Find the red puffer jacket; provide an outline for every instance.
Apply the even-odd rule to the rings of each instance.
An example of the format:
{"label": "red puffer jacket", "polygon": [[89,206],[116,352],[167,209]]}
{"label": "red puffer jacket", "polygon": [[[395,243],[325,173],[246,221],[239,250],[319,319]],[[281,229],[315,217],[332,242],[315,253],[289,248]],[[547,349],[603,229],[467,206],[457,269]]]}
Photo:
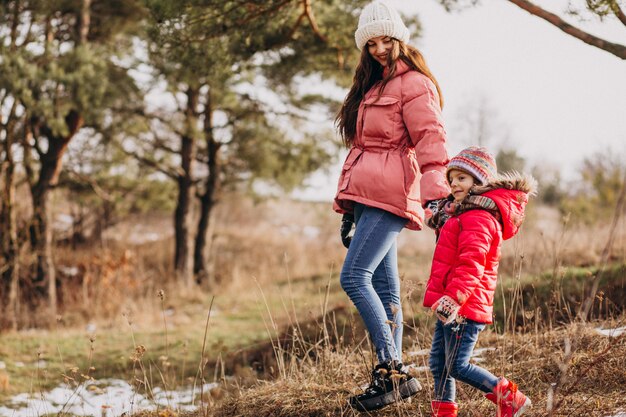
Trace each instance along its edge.
{"label": "red puffer jacket", "polygon": [[484,187],[475,187],[473,194],[479,194],[492,200],[496,205],[502,221],[497,220],[495,216],[486,210],[478,209],[463,210],[464,203],[460,203],[461,214],[452,216],[442,227],[434,254],[430,277],[427,284],[423,305],[429,308],[444,295],[452,297],[461,305],[459,315],[474,321],[484,323],[492,323],[493,305],[502,240],[507,240],[516,234],[524,219],[524,211],[530,194],[534,192],[535,180],[528,176],[511,175],[502,177]]}
{"label": "red puffer jacket", "polygon": [[352,212],[355,202],[382,209],[408,220],[406,228],[421,230],[424,214],[422,205],[429,201],[443,198],[449,194],[449,186],[445,176],[446,166],[449,160],[446,148],[446,136],[440,112],[439,98],[435,86],[429,78],[419,72],[410,70],[407,64],[398,59],[396,66],[396,75],[389,80],[380,99],[378,95],[380,85],[376,84],[365,94],[358,111],[356,137],[344,163],[333,208],[340,213]]}

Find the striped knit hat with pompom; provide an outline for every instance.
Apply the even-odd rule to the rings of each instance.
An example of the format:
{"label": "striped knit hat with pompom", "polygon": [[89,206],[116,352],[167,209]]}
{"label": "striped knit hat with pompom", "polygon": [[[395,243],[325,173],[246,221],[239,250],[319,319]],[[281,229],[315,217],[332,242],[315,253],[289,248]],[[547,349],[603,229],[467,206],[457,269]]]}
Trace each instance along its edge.
{"label": "striped knit hat with pompom", "polygon": [[446,173],[449,182],[450,181],[449,172],[454,169],[464,171],[472,175],[481,185],[485,185],[497,176],[497,166],[494,156],[490,153],[484,147],[470,146],[451,159],[448,165]]}

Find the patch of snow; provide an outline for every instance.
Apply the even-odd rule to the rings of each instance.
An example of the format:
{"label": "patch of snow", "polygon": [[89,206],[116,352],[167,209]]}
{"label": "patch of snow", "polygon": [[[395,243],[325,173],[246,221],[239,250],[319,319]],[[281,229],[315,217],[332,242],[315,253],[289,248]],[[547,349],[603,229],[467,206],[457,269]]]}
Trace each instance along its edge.
{"label": "patch of snow", "polygon": [[128,239],[130,243],[140,245],[138,244],[143,244],[149,242],[155,242],[162,239],[164,236],[161,234],[154,232],[135,232],[130,235]]}
{"label": "patch of snow", "polygon": [[479,348],[474,350],[472,354],[472,357],[478,357],[482,355],[482,354],[486,352],[494,351],[497,349],[493,347],[487,347],[485,348]]}
{"label": "patch of snow", "polygon": [[74,223],[74,219],[73,216],[66,214],[58,214],[55,219],[53,226],[55,230],[62,231],[70,231]]}
{"label": "patch of snow", "polygon": [[78,267],[72,266],[73,267],[64,266],[60,266],[58,267],[59,271],[68,276],[74,276],[78,275],[79,271],[80,271]]}
{"label": "patch of snow", "polygon": [[[483,359],[479,357],[485,352],[494,351],[497,349],[493,347],[486,347],[484,348],[475,349],[472,355],[472,359],[473,357],[476,362],[483,360]],[[428,355],[430,353],[430,349],[420,349],[422,350],[415,351],[411,351],[407,352],[408,357],[424,356]]]}
{"label": "patch of snow", "polygon": [[[166,407],[176,410],[187,411],[194,411],[200,404],[194,402],[196,396],[200,394],[200,387],[191,388],[175,391],[166,391],[157,387],[152,390],[152,400],[143,395],[136,393],[134,388],[125,381],[116,379],[99,380],[97,384],[86,384],[76,388],[63,383],[49,392],[33,394],[25,393],[17,395],[10,399],[8,404],[0,407],[0,417],[28,417],[36,415],[55,414],[59,413],[78,416],[117,416],[142,410],[153,410]],[[202,386],[202,392],[208,392],[218,384],[212,383]],[[103,382],[107,386],[100,386]]]}
{"label": "patch of snow", "polygon": [[430,353],[430,349],[422,349],[418,351],[411,351],[407,353],[407,355],[412,357],[417,356],[424,356],[429,354]]}
{"label": "patch of snow", "polygon": [[626,326],[622,326],[624,327],[621,327],[609,329],[596,328],[595,331],[600,334],[604,336],[613,337],[617,337],[623,334],[626,330]]}

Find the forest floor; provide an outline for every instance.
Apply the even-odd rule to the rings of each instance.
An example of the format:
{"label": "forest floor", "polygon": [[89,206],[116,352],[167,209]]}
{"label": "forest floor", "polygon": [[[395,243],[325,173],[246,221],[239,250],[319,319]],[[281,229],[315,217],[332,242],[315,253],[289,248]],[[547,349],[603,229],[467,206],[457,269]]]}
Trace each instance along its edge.
{"label": "forest floor", "polygon": [[[159,328],[125,317],[117,322],[80,329],[36,330],[2,334],[0,353],[5,380],[0,399],[1,415],[96,415],[85,413],[85,403],[71,398],[81,391],[95,395],[114,379],[127,381],[132,390],[143,395],[144,401],[136,401],[136,408],[125,406],[125,411],[137,410],[137,416],[279,416],[342,416],[357,415],[346,404],[347,397],[356,393],[367,383],[372,363],[371,348],[359,320],[334,277],[319,277],[278,282],[271,287],[254,287],[227,298],[195,295],[193,300],[157,303],[162,322]],[[613,416],[623,411],[623,388],[626,384],[626,338],[623,332],[626,321],[624,316],[581,324],[560,322],[550,325],[526,314],[527,321],[503,332],[493,325],[481,335],[474,360],[499,375],[505,375],[516,382],[532,398],[534,406],[527,416]],[[434,318],[407,300],[416,313],[408,317],[405,333],[405,359],[424,388],[415,398],[371,414],[383,416],[428,416],[432,382],[427,366],[428,351]],[[489,402],[471,388],[459,384],[460,416],[488,416],[493,414]],[[27,414],[19,414],[20,405],[11,401],[20,393],[30,393],[32,398],[42,397],[61,385],[69,387],[64,397]],[[194,386],[189,404],[158,400],[158,392]],[[103,415],[116,415],[110,398],[101,405]],[[543,291],[535,284],[526,283],[522,294],[533,288],[535,301]],[[622,278],[624,269],[622,265],[613,269]],[[138,411],[146,406],[153,411]],[[511,293],[515,282],[509,282]],[[598,329],[618,329],[603,332]]]}
{"label": "forest floor", "polygon": [[[112,242],[107,251],[58,249],[57,260],[63,279],[63,309],[48,327],[0,333],[0,417],[67,415],[170,417],[175,416],[356,416],[345,401],[367,383],[372,364],[371,348],[361,321],[339,284],[339,269],[345,252],[337,236],[337,216],[324,204],[297,203],[287,211],[283,204],[269,203],[262,207],[241,203],[217,213],[218,224],[213,245],[216,286],[185,289],[169,279],[171,243],[164,218],[128,220],[113,234],[121,239],[118,248]],[[626,326],[626,235],[622,227],[607,265],[600,262],[609,227],[564,227],[556,213],[539,208],[528,217],[523,233],[504,245],[495,304],[496,323],[481,335],[475,360],[496,374],[509,376],[532,398],[534,406],[527,416],[616,416],[626,412],[623,395],[626,384],[626,336],[618,331],[600,333],[599,329],[619,329]],[[404,341],[405,363],[409,363],[424,388],[416,397],[370,415],[389,416],[428,416],[432,385],[427,363],[434,318],[420,306],[434,246],[433,233],[419,232],[400,235],[399,252],[405,325]],[[459,383],[460,417],[496,415],[489,403],[475,391]],[[588,323],[577,319],[578,311],[597,277],[599,286]],[[140,237],[160,233],[158,240],[129,244],[133,225],[141,225]],[[251,211],[265,217],[248,216]]]}

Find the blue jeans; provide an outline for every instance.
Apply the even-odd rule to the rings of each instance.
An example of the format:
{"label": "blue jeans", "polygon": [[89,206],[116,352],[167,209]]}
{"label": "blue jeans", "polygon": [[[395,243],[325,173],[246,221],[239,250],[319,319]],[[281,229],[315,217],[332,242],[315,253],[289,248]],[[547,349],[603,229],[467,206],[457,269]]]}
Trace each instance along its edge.
{"label": "blue jeans", "polygon": [[402,313],[400,295],[400,284],[397,261],[397,246],[396,239],[408,220],[383,210],[356,203],[354,212],[356,228],[341,271],[340,284],[355,305],[371,337],[380,363],[394,360],[401,362],[402,344]]}
{"label": "blue jeans", "polygon": [[466,383],[486,393],[492,392],[498,382],[498,378],[485,369],[469,363],[470,358],[478,338],[480,332],[485,328],[485,324],[466,319],[463,324],[453,323],[444,326],[441,321],[437,320],[431,348],[429,363],[434,381],[434,400],[445,402],[454,402],[456,395],[455,379]]}

